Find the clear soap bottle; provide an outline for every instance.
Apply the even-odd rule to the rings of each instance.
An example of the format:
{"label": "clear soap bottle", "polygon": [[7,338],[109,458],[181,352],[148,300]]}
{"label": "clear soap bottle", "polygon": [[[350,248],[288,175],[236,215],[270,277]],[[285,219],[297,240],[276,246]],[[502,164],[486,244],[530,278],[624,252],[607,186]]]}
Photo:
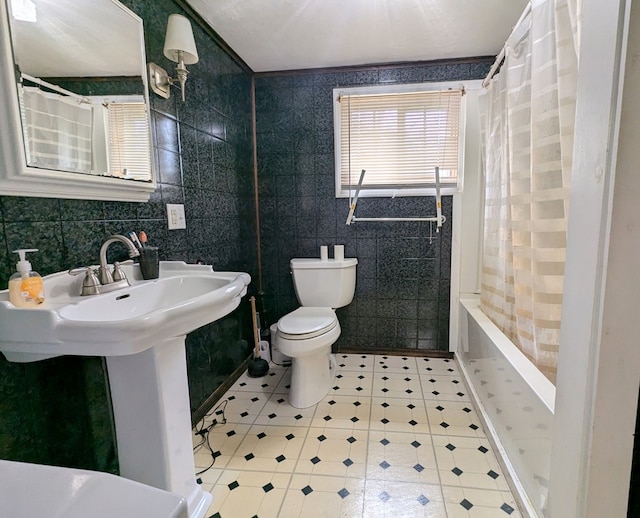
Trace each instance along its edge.
{"label": "clear soap bottle", "polygon": [[22,308],[35,308],[40,306],[45,300],[43,279],[38,273],[32,270],[31,263],[25,259],[25,254],[29,252],[37,252],[39,249],[19,249],[12,252],[19,254],[20,259],[16,266],[18,271],[10,277],[9,283],[9,300],[14,306]]}

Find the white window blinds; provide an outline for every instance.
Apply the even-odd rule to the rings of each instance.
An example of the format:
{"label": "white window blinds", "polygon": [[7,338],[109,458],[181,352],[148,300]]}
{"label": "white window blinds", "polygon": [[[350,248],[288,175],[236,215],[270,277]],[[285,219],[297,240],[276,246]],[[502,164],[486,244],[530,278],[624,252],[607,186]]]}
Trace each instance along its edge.
{"label": "white window blinds", "polygon": [[108,116],[108,146],[109,168],[110,174],[130,179],[149,180],[151,176],[150,165],[151,161],[149,145],[149,128],[145,102],[111,102],[106,105]]}
{"label": "white window blinds", "polygon": [[359,94],[352,95],[341,93],[339,97],[339,136],[337,140],[339,157],[339,182],[342,192],[356,187],[362,169],[366,170],[363,189],[374,189],[429,188],[435,185],[435,166],[440,166],[440,179],[443,184],[453,186],[457,184],[460,149],[461,100],[463,89],[448,89],[412,92]]}

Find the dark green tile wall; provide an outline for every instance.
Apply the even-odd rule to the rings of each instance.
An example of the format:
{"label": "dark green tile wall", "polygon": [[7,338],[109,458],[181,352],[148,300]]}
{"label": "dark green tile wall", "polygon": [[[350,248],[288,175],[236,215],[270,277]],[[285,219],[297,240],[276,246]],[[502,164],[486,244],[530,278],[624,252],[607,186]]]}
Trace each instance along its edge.
{"label": "dark green tile wall", "polygon": [[[345,255],[358,258],[356,296],[350,305],[337,311],[343,331],[335,348],[388,351],[393,350],[448,350],[452,204],[451,196],[443,198],[443,212],[447,219],[442,231],[429,240],[429,223],[401,223],[361,222],[347,227],[348,199],[335,199],[332,89],[336,87],[480,79],[486,76],[492,60],[470,60],[466,62],[426,64],[421,66],[365,68],[336,73],[314,73],[258,77],[256,81],[260,214],[265,298],[271,321],[298,307],[289,270],[289,260],[293,257],[318,257],[320,245],[345,244]],[[422,197],[364,198],[358,202],[357,214],[362,217],[402,217],[435,215],[435,199]]]}
{"label": "dark green tile wall", "polygon": [[[31,259],[35,269],[43,275],[81,265],[96,264],[101,243],[107,235],[145,229],[152,243],[161,246],[161,259],[194,262],[199,259],[219,270],[247,271],[255,278],[256,262],[251,142],[250,93],[251,77],[194,23],[194,32],[200,56],[199,63],[190,67],[186,104],[175,91],[169,101],[151,94],[153,136],[159,186],[148,203],[129,203],[32,198],[0,197],[0,286],[5,287],[15,262],[9,251],[22,247],[37,247],[41,251]],[[30,364],[11,364],[0,355],[0,458],[117,472],[114,434],[105,365],[102,358],[63,357]],[[245,358],[251,332],[246,305],[221,320],[187,336],[188,368],[192,410],[197,408]],[[176,66],[163,57],[162,48],[167,16],[182,10],[172,0],[124,0],[125,4],[144,19],[147,59],[171,71]],[[188,226],[187,230],[166,230],[165,203],[184,203]]]}

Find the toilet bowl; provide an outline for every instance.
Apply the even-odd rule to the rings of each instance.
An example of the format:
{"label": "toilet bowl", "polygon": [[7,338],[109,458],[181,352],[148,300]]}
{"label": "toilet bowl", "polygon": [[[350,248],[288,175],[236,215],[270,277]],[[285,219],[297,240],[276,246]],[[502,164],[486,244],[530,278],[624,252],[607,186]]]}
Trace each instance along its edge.
{"label": "toilet bowl", "polygon": [[284,317],[278,322],[276,342],[280,351],[284,354],[292,358],[292,370],[289,394],[289,403],[296,408],[307,408],[319,402],[328,392],[332,384],[334,371],[331,367],[331,345],[340,337],[341,329],[334,311],[330,308],[301,307]]}
{"label": "toilet bowl", "polygon": [[291,266],[297,296],[302,306],[278,320],[275,342],[279,351],[292,359],[292,369],[289,393],[289,403],[296,408],[306,408],[318,403],[330,391],[335,371],[335,362],[332,358],[331,347],[340,336],[341,330],[334,308],[341,307],[350,303],[355,291],[355,272],[357,258],[336,260],[292,259]]}

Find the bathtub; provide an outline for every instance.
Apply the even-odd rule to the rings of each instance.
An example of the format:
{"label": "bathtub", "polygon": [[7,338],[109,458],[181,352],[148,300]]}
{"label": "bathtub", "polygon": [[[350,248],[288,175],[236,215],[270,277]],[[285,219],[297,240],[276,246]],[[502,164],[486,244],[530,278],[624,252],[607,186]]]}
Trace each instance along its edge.
{"label": "bathtub", "polygon": [[460,296],[458,344],[456,357],[486,425],[487,432],[493,439],[511,476],[525,512],[534,517],[548,517],[547,503],[555,393],[555,387],[515,346],[485,315],[479,308],[480,299],[478,295],[469,294]]}

